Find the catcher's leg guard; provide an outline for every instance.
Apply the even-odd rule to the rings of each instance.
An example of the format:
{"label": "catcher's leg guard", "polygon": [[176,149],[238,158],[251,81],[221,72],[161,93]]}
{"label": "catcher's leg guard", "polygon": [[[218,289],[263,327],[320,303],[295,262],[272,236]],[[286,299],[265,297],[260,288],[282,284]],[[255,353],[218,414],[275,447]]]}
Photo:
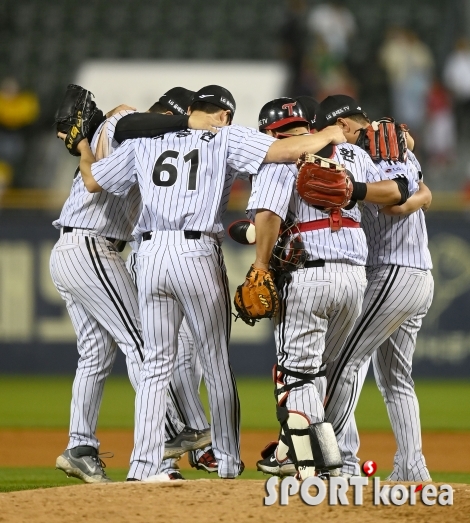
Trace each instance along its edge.
{"label": "catcher's leg guard", "polygon": [[[282,459],[284,452],[293,461],[302,479],[315,475],[315,465],[318,470],[332,469],[342,465],[340,453],[331,424],[323,422],[311,424],[309,419],[305,414],[295,411],[290,411],[284,406],[289,393],[293,388],[302,386],[321,374],[309,375],[291,372],[280,366],[274,366],[273,377],[276,385],[275,394],[277,401],[277,417],[282,429],[277,458]],[[284,374],[298,378],[300,380],[288,385],[284,385]]]}
{"label": "catcher's leg guard", "polygon": [[312,448],[313,457],[317,470],[331,470],[342,466],[342,461],[339,448],[337,442],[332,425],[326,422],[322,422],[309,425],[310,440]]}

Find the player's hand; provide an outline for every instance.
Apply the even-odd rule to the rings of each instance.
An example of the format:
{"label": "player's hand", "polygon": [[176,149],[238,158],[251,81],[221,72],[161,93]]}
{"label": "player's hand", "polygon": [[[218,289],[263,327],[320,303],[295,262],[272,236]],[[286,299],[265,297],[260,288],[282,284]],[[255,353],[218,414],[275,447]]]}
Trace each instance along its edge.
{"label": "player's hand", "polygon": [[115,114],[121,111],[126,110],[134,111],[138,110],[136,108],[125,104],[122,104],[120,105],[106,113],[106,118],[109,118]]}
{"label": "player's hand", "polygon": [[327,127],[321,131],[319,132],[325,134],[328,136],[330,143],[337,145],[338,144],[344,143],[347,141],[340,127],[336,125],[332,125]]}
{"label": "player's hand", "polygon": [[57,138],[59,138],[64,141],[65,141],[67,135],[65,133],[59,132],[57,134]]}
{"label": "player's hand", "polygon": [[188,128],[196,130],[207,130],[213,133],[217,133],[220,127],[224,126],[224,123],[216,115],[204,113],[201,111],[196,111],[195,113],[191,113],[188,120]]}

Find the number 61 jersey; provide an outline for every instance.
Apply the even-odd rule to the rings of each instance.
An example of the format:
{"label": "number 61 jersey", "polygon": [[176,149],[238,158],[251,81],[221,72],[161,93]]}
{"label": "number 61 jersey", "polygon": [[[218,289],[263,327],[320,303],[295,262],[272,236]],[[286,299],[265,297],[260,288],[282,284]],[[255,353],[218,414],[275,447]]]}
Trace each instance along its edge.
{"label": "number 61 jersey", "polygon": [[139,184],[142,200],[142,212],[133,234],[137,241],[145,231],[180,230],[191,230],[218,234],[222,239],[223,231],[222,218],[228,202],[231,187],[237,175],[253,175],[257,173],[274,139],[251,128],[232,125],[223,128],[216,134],[206,131],[191,130],[169,133],[156,138],[140,138],[126,141],[110,156],[92,165],[92,174],[96,181],[103,189],[116,195],[125,195],[135,183]]}

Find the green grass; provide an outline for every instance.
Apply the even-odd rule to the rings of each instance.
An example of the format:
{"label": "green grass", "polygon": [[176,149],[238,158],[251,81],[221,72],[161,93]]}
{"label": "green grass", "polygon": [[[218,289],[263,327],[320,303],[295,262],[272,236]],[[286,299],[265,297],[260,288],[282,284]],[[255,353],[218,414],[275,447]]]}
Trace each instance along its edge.
{"label": "green grass", "polygon": [[[72,378],[59,377],[0,377],[0,428],[66,428],[68,424]],[[463,381],[431,381],[417,381],[416,388],[420,404],[423,430],[470,431],[470,383]],[[278,425],[275,416],[272,382],[265,379],[244,379],[238,380],[242,414],[242,428],[250,430],[278,430]],[[100,428],[133,428],[134,392],[125,377],[115,377],[107,381],[100,417]],[[79,480],[69,479],[62,472],[47,468],[0,468],[0,492],[79,484]],[[360,430],[391,430],[383,400],[374,382],[366,382],[356,413],[356,418]],[[434,473],[433,480],[442,482],[470,483],[470,473]],[[212,478],[216,476],[196,471],[183,471],[186,479]],[[126,470],[109,468],[109,475],[115,480],[125,480]],[[253,470],[246,470],[241,479],[268,479],[263,475]],[[207,394],[202,390],[203,401],[207,407]],[[381,471],[380,477],[385,478],[389,471]]]}
{"label": "green grass", "polygon": [[[54,377],[0,377],[0,427],[63,428],[68,426],[72,378]],[[470,402],[465,399],[470,397],[470,383],[466,381],[433,381],[424,380],[416,382],[416,389],[420,403],[422,426],[423,430],[440,430],[461,431],[470,430]],[[278,426],[275,415],[272,383],[265,379],[250,379],[244,378],[238,380],[242,417],[242,428],[254,430],[277,430]],[[106,386],[99,424],[100,428],[133,428],[134,393],[127,379],[122,376],[108,379]],[[381,396],[374,382],[366,382],[356,413],[357,424],[361,430],[389,430],[390,426],[386,410]],[[202,397],[207,406],[207,395],[203,389]]]}
{"label": "green grass", "polygon": [[[0,468],[0,492],[6,492],[35,489],[77,485],[82,483],[79,479],[67,478],[63,472],[50,468],[6,468]],[[433,472],[433,479],[436,482],[453,483],[470,483],[470,473],[439,473]],[[217,475],[213,474],[209,475],[201,471],[184,470],[182,472],[184,477],[189,480],[196,479],[218,479]],[[237,480],[267,480],[269,476],[253,470],[245,470],[242,476]],[[117,469],[107,468],[108,475],[115,481],[124,481],[126,477],[127,469],[115,468]],[[380,470],[376,474],[383,479],[387,477],[390,471]]]}

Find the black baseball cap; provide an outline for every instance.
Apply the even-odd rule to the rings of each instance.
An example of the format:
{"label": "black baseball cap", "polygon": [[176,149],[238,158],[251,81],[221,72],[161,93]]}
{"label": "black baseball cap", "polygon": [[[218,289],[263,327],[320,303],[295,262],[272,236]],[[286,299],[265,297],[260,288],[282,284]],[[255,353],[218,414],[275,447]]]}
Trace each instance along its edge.
{"label": "black baseball cap", "polygon": [[176,114],[186,115],[188,107],[190,106],[193,95],[195,94],[194,91],[189,90],[182,87],[174,87],[161,96],[158,102],[169,110]]}
{"label": "black baseball cap", "polygon": [[316,116],[319,110],[320,104],[313,97],[304,95],[295,97],[295,100],[298,101],[304,110],[304,114],[308,121],[311,129],[316,128]]}
{"label": "black baseball cap", "polygon": [[232,94],[226,89],[217,85],[210,85],[202,88],[193,95],[191,104],[198,101],[213,104],[225,110],[231,110],[232,119],[236,109],[235,99]]}
{"label": "black baseball cap", "polygon": [[366,113],[358,103],[358,102],[349,96],[339,94],[341,95],[333,95],[326,98],[320,103],[318,113],[317,111],[316,128],[320,130],[328,126],[335,124],[338,118],[344,118],[352,115],[359,114],[363,115],[367,120],[368,118]]}

